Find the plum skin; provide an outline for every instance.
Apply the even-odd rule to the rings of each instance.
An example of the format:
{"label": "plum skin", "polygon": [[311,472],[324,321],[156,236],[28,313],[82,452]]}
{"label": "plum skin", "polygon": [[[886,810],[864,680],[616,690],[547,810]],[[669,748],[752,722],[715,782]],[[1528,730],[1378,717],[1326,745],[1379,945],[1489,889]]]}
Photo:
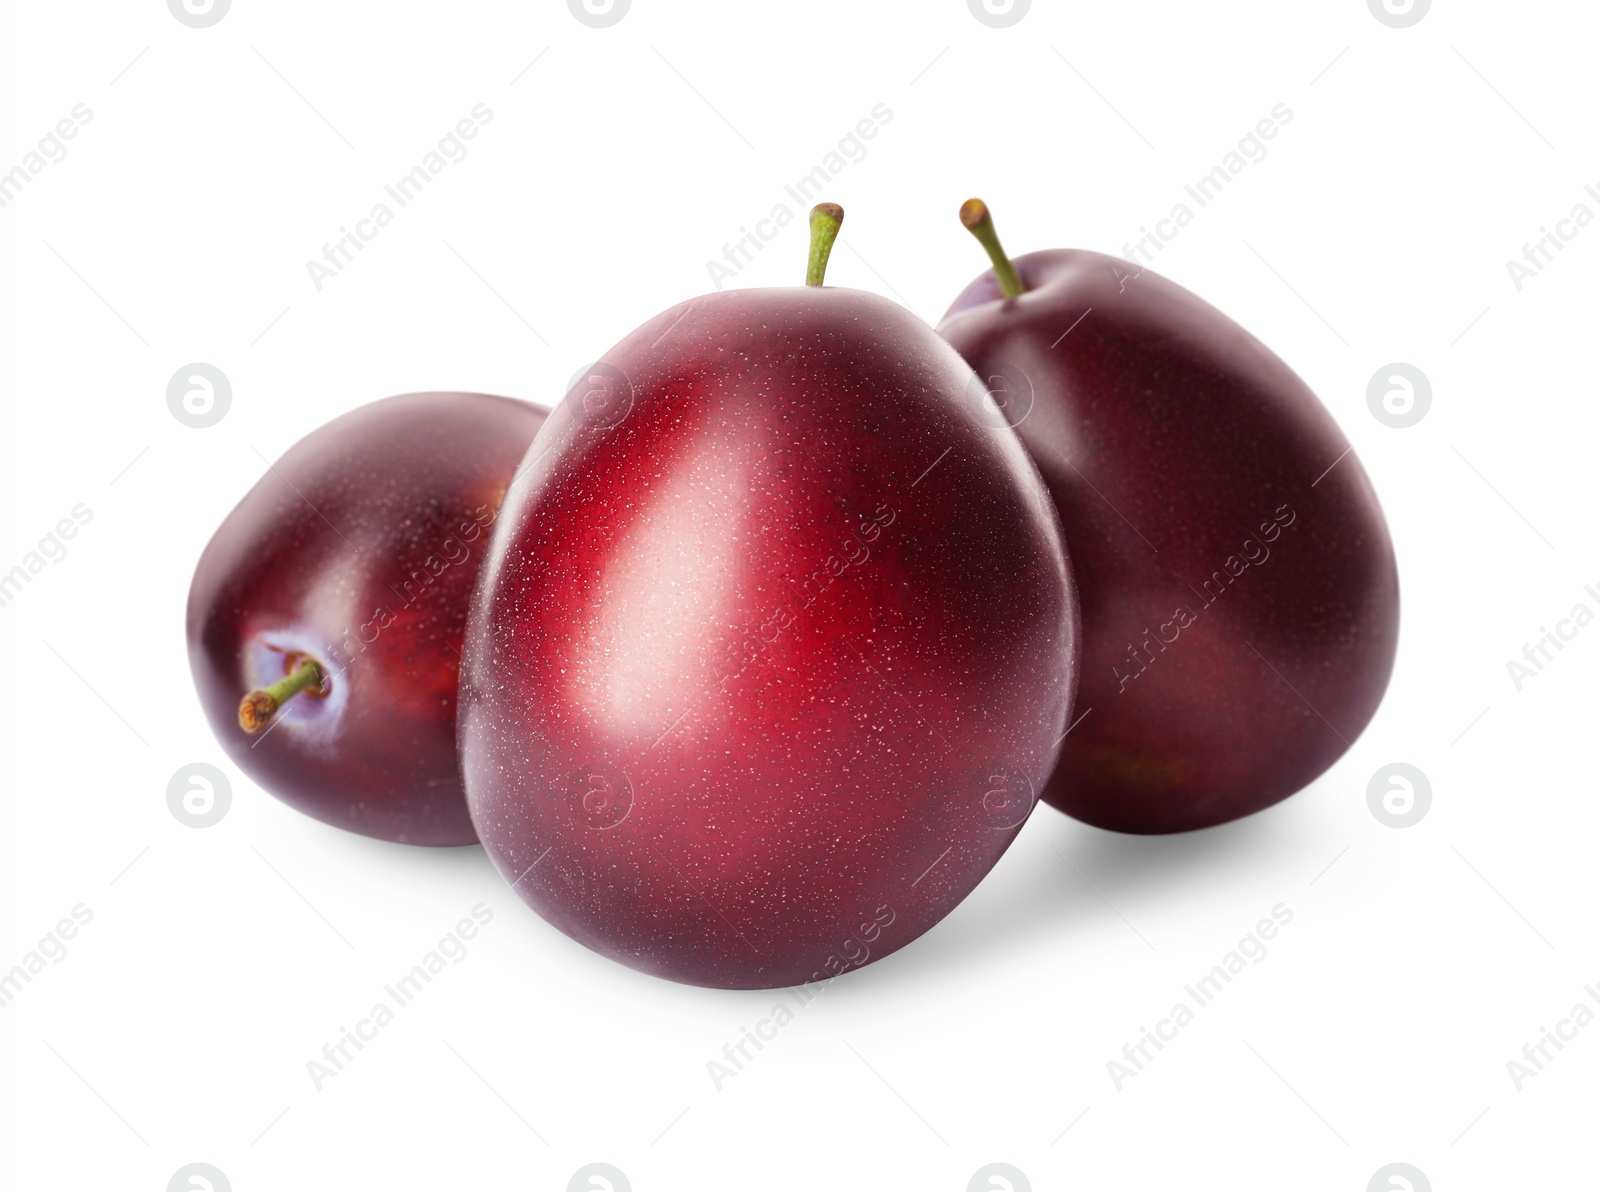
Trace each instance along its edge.
{"label": "plum skin", "polygon": [[[282,801],[323,822],[379,839],[419,845],[468,845],[476,842],[459,774],[455,735],[459,655],[470,597],[502,496],[546,412],[511,398],[461,393],[415,393],[372,402],[333,420],[293,445],[231,511],[201,554],[191,585],[186,616],[190,665],[204,712],[219,742],[242,771]],[[264,731],[251,737],[237,723],[243,694],[280,679],[303,658],[315,659],[328,677],[323,690],[291,698]]]}
{"label": "plum skin", "polygon": [[1284,362],[1216,308],[1166,278],[1105,255],[1079,250],[1050,250],[1015,259],[1026,292],[1006,301],[991,270],[980,276],[953,302],[938,330],[982,375],[1031,390],[1031,406],[1015,428],[1040,469],[1061,516],[1079,585],[1084,631],[1078,726],[1069,734],[1043,800],[1087,823],[1127,833],[1166,833],[1208,827],[1259,811],[1302,789],[1341,757],[1373,717],[1390,680],[1398,638],[1399,590],[1393,547],[1373,486],[1329,412]]}
{"label": "plum skin", "polygon": [[461,751],[471,813],[492,860],[525,901],[564,933],[602,954],[651,974],[708,987],[767,988],[824,980],[882,958],[928,930],[970,891],[1014,839],[1052,765],[1072,698],[1077,607],[1057,521],[1037,474],[1010,432],[983,422],[970,398],[971,371],[927,327],[897,305],[858,291],[808,287],[711,293],[666,311],[619,342],[552,413],[504,507],[469,620],[461,699]]}

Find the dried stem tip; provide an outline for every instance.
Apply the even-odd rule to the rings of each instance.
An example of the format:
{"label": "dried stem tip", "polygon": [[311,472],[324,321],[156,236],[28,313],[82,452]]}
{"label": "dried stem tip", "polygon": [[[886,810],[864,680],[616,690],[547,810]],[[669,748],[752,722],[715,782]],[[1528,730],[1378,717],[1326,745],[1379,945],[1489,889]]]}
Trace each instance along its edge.
{"label": "dried stem tip", "polygon": [[1025,288],[1013,264],[1002,248],[989,209],[981,199],[973,198],[962,204],[959,214],[962,223],[982,245],[990,257],[995,274],[1005,298],[1015,298],[1024,292]]}
{"label": "dried stem tip", "polygon": [[238,723],[245,732],[253,735],[263,730],[283,704],[296,695],[313,688],[321,689],[323,681],[323,670],[317,662],[308,659],[283,679],[265,688],[251,691],[241,701],[238,712]]}

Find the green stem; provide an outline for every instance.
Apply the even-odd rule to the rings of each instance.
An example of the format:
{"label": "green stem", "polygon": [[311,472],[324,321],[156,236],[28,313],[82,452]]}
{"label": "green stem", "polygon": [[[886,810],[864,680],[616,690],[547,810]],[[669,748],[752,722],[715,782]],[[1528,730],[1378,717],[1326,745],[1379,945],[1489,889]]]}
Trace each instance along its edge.
{"label": "green stem", "polygon": [[1013,264],[1001,246],[989,209],[981,199],[974,198],[966,201],[960,209],[960,221],[974,236],[987,252],[993,265],[993,269],[1005,298],[1009,299],[1017,297],[1025,291],[1025,287]]}
{"label": "green stem", "polygon": [[277,683],[249,692],[241,702],[238,715],[240,727],[251,734],[261,731],[281,707],[291,698],[309,689],[322,687],[323,671],[318,663],[308,659]]}
{"label": "green stem", "polygon": [[832,247],[839,233],[844,215],[843,209],[834,203],[819,203],[810,212],[810,246],[806,280],[808,286],[822,286]]}

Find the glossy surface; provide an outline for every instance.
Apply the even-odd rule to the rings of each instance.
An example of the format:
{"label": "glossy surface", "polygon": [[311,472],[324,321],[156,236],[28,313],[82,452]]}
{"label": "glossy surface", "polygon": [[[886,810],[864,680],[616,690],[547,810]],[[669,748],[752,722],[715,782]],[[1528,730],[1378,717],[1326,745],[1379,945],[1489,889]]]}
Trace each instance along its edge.
{"label": "glossy surface", "polygon": [[1398,583],[1390,538],[1373,488],[1331,415],[1285,363],[1221,312],[1170,281],[1100,254],[1060,249],[1016,258],[1027,292],[1005,302],[990,271],[973,282],[949,310],[939,330],[995,388],[1009,392],[1017,431],[1037,463],[1060,512],[1082,600],[1084,647],[1078,715],[1044,799],[1081,820],[1123,832],[1162,833],[1205,827],[1255,812],[1299,790],[1339,758],[1370,720],[1390,679],[1398,627]]}
{"label": "glossy surface", "polygon": [[956,354],[906,310],[859,291],[807,287],[710,294],[662,313],[616,345],[552,414],[506,504],[469,626],[462,695],[462,756],[472,814],[492,859],[522,897],[552,924],[596,951],[644,971],[698,985],[758,988],[825,979],[879,959],[925,932],[963,898],[1009,846],[1050,770],[1070,704],[1076,611],[1057,521],[1034,469]]}
{"label": "glossy surface", "polygon": [[[364,406],[317,430],[287,451],[229,515],[202,554],[192,582],[187,618],[190,664],[204,709],[215,734],[241,769],[281,800],[315,818],[371,837],[423,845],[467,845],[476,839],[464,802],[455,745],[456,694],[466,610],[505,488],[546,413],[528,403],[486,395],[433,393],[394,397]],[[307,693],[291,699],[262,733],[250,737],[237,725],[238,705],[245,692],[281,679],[306,655],[332,673],[323,694]]]}

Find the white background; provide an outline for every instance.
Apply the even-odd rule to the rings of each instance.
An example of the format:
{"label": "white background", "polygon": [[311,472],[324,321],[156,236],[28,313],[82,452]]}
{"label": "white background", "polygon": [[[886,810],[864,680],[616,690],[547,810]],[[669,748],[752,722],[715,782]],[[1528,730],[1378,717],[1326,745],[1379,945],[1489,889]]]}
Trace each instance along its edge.
{"label": "white background", "polygon": [[[185,1163],[214,1163],[237,1189],[563,1188],[584,1163],[614,1163],[637,1189],[963,1188],[984,1163],[1012,1163],[1037,1188],[1363,1189],[1385,1163],[1410,1162],[1438,1189],[1576,1186],[1593,1178],[1600,1024],[1588,1027],[1518,1092],[1505,1066],[1597,984],[1594,728],[1600,625],[1517,692],[1505,664],[1600,583],[1594,521],[1596,223],[1519,293],[1505,264],[1597,186],[1592,4],[1442,0],[1412,29],[1385,27],[1361,0],[1285,4],[1037,2],[1014,28],[985,28],[960,0],[635,3],[614,28],[585,28],[559,3],[236,3],[212,29],[185,28],[159,0],[8,4],[9,168],[79,102],[94,120],[6,209],[6,570],[78,502],[95,513],[69,550],[1,612],[8,783],[0,966],[9,968],[79,902],[95,919],[0,1016],[0,1166],[17,1188],[161,1190]],[[1157,267],[1237,318],[1291,363],[1332,408],[1383,497],[1401,565],[1404,623],[1394,683],[1372,726],[1340,763],[1302,794],[1247,821],[1172,839],[1104,834],[1041,807],[992,876],[944,923],[904,951],[837,982],[719,1091],[706,1064],[769,1012],[774,994],[701,991],[648,978],[586,952],[524,909],[477,850],[419,851],[353,837],[293,814],[228,765],[201,718],[184,659],[183,608],[192,566],[212,530],[272,458],[331,416],[390,393],[453,387],[556,401],[574,371],[659,309],[710,288],[706,266],[881,102],[894,118],[829,188],[849,213],[828,281],[889,294],[932,322],[984,261],[954,217],[969,194],[986,197],[1013,252],[1070,244],[1119,253],[1280,102],[1295,113],[1276,141],[1167,247]],[[305,1066],[480,900],[496,913],[471,950],[320,1093]],[[495,119],[444,174],[320,293],[305,266],[479,102]],[[1105,1067],[1278,902],[1295,918],[1253,965],[1120,1092]],[[224,767],[235,803],[216,828],[186,828],[166,808],[168,777],[196,760]],[[167,412],[167,379],[192,360],[222,368],[235,394],[221,424],[195,431]],[[1395,760],[1421,767],[1434,789],[1428,817],[1399,831],[1368,812],[1368,779]],[[1432,380],[1433,408],[1411,429],[1387,428],[1366,407],[1368,379],[1400,360]],[[797,220],[739,276],[736,285],[798,284],[806,250]]]}

